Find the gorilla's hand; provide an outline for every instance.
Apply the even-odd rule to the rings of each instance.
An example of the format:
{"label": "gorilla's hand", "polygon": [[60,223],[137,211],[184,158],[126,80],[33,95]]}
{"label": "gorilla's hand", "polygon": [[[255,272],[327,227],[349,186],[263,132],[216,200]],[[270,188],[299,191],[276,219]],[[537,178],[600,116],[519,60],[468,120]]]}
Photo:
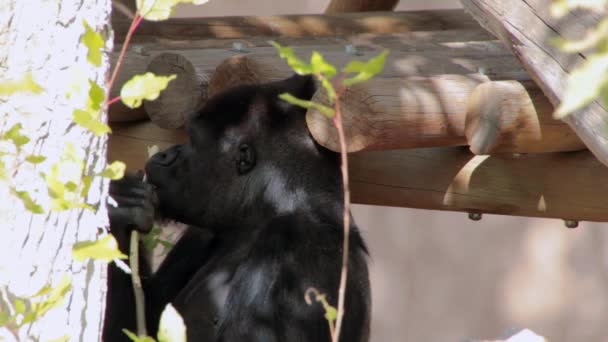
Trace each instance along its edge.
{"label": "gorilla's hand", "polygon": [[126,174],[121,180],[111,181],[109,190],[109,194],[115,202],[115,205],[107,204],[111,230],[115,230],[136,229],[141,232],[146,233],[151,230],[154,222],[155,214],[155,209],[158,205],[157,196],[153,185],[143,181],[143,171],[136,174]]}

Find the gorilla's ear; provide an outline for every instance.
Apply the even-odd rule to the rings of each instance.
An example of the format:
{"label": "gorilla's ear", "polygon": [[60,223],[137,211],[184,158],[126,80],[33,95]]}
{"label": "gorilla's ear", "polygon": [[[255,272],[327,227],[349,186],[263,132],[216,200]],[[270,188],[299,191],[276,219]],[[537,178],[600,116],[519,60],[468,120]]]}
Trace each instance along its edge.
{"label": "gorilla's ear", "polygon": [[286,92],[300,99],[306,100],[310,100],[316,91],[316,87],[314,77],[311,75],[300,75],[294,74],[294,75],[284,80],[277,82],[276,85],[279,94]]}

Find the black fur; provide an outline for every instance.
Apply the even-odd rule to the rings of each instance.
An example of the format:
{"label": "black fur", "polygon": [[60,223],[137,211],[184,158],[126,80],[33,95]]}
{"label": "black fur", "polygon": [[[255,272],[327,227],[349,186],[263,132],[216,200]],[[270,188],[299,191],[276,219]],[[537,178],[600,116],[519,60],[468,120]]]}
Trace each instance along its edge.
{"label": "black fur", "polygon": [[[192,226],[172,250],[157,273],[144,276],[149,333],[155,336],[161,311],[170,301],[186,321],[189,341],[329,341],[330,332],[320,304],[307,305],[304,296],[307,289],[313,287],[328,295],[328,301],[336,306],[341,264],[343,197],[338,155],[321,147],[313,141],[306,127],[304,110],[277,99],[280,93],[288,92],[298,97],[311,99],[315,84],[310,77],[295,76],[286,80],[259,86],[243,86],[232,89],[210,100],[203,109],[191,117],[188,123],[189,143],[173,147],[152,157],[145,166],[148,181],[155,189],[133,177],[112,184],[111,193],[119,193],[118,208],[110,207],[112,229],[122,248],[126,250],[129,224],[145,231],[149,229],[150,208],[162,217],[176,220]],[[369,336],[370,299],[366,249],[357,229],[353,224],[350,237],[349,274],[345,307],[346,311],[341,341],[367,341]],[[108,302],[104,330],[104,341],[128,341],[121,331],[123,327],[135,332],[133,296],[129,276],[110,265]]]}

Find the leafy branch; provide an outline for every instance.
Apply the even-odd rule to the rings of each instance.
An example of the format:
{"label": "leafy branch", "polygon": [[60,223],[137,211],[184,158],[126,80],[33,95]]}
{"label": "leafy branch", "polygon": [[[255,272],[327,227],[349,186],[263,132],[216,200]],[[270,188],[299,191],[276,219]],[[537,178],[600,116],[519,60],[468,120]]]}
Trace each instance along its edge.
{"label": "leafy branch", "polygon": [[[320,295],[317,289],[309,289],[305,296],[307,303],[311,304],[310,295],[315,294],[316,300],[321,302],[326,311],[326,318],[329,322],[332,341],[338,342],[343,321],[346,286],[348,275],[348,266],[350,223],[350,193],[347,150],[346,141],[342,120],[340,99],[347,87],[369,80],[383,70],[388,50],[384,50],[378,55],[365,62],[355,60],[350,62],[343,68],[340,77],[334,78],[338,81],[331,81],[338,73],[336,67],[327,62],[319,52],[313,51],[308,63],[296,56],[292,48],[282,46],[275,42],[270,42],[278,51],[280,57],[286,60],[288,65],[297,73],[301,75],[313,75],[320,82],[329,102],[329,106],[308,100],[299,99],[288,93],[280,94],[280,98],[290,103],[309,109],[317,110],[332,120],[337,130],[340,144],[341,166],[343,189],[343,235],[342,258],[337,310],[328,304],[324,295]],[[335,318],[335,328],[333,319],[334,315],[327,313],[336,311]]]}

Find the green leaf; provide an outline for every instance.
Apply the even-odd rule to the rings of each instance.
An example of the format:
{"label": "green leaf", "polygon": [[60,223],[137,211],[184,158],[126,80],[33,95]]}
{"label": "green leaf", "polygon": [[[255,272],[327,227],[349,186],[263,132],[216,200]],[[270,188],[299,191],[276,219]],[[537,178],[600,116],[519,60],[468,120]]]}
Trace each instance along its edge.
{"label": "green leaf", "polygon": [[162,76],[158,76],[150,72],[145,73],[145,74],[133,76],[129,81],[125,83],[121,90],[120,96],[123,103],[130,108],[136,108],[141,106],[143,100],[154,100],[159,96],[161,91],[165,89],[170,81],[176,78],[176,75]]}
{"label": "green leaf", "polygon": [[552,43],[556,45],[562,51],[571,53],[576,52],[583,51],[594,47],[600,45],[608,39],[608,18],[605,18],[593,29],[588,32],[583,39],[573,41],[567,40],[559,36],[553,39],[552,38]]}
{"label": "green leaf", "polygon": [[292,48],[290,47],[285,47],[274,41],[268,42],[275,47],[278,51],[281,58],[286,59],[288,65],[298,74],[303,75],[311,74],[313,71],[312,65],[308,64],[296,56]]}
{"label": "green leaf", "polygon": [[357,73],[356,75],[350,78],[344,80],[343,83],[346,86],[351,86],[358,83],[363,82],[368,80],[379,73],[383,70],[386,58],[389,52],[388,50],[383,50],[379,55],[372,58],[368,62],[355,61],[351,61],[343,70],[343,72],[348,73]]}
{"label": "green leaf", "polygon": [[96,66],[101,66],[102,54],[101,49],[103,48],[105,43],[103,37],[90,26],[86,20],[83,20],[83,24],[85,28],[85,31],[80,40],[82,44],[86,46],[88,50],[87,56],[87,60],[92,64]]}
{"label": "green leaf", "polygon": [[17,314],[21,314],[25,312],[27,308],[25,303],[22,299],[16,298],[13,302],[13,306]]}
{"label": "green leaf", "polygon": [[70,336],[68,335],[64,335],[64,336],[51,340],[47,341],[50,342],[68,342],[70,340]]}
{"label": "green leaf", "polygon": [[568,83],[562,101],[554,113],[554,118],[562,118],[575,111],[589,104],[599,96],[608,83],[608,78],[605,77],[608,70],[608,54],[594,54],[589,56],[585,62],[572,71],[568,79]]}
{"label": "green leaf", "polygon": [[37,203],[31,198],[30,194],[26,191],[18,191],[14,188],[11,188],[11,192],[21,200],[26,209],[27,210],[35,214],[42,214],[44,213],[44,209]]}
{"label": "green leaf", "polygon": [[134,333],[126,329],[122,329],[123,333],[124,333],[134,342],[156,342],[152,337],[146,336],[142,336],[140,337],[138,336]]}
{"label": "green leaf", "polygon": [[2,327],[8,324],[11,319],[11,317],[8,312],[4,311],[0,311],[0,327]]}
{"label": "green leaf", "polygon": [[337,72],[336,68],[332,64],[328,63],[322,55],[318,51],[313,51],[312,56],[311,54],[310,64],[312,68],[312,72],[315,74],[320,74],[327,78],[332,78]]}
{"label": "green leaf", "polygon": [[179,3],[191,3],[197,5],[202,4],[207,2],[209,0],[136,0],[137,9],[137,13],[142,16],[147,20],[154,21],[159,21],[168,19],[172,14],[174,7]]}
{"label": "green leaf", "polygon": [[89,96],[87,100],[87,107],[94,111],[99,111],[105,98],[105,93],[103,89],[93,80],[89,79],[90,88],[89,91]]}
{"label": "green leaf", "polygon": [[302,107],[309,109],[311,108],[319,111],[328,117],[332,118],[335,114],[334,109],[315,102],[299,99],[288,93],[283,93],[279,95],[279,98],[289,103]]}
{"label": "green leaf", "polygon": [[329,80],[325,78],[321,78],[321,83],[326,92],[327,95],[329,100],[332,104],[336,102],[337,96],[336,92],[332,84]]}
{"label": "green leaf", "polygon": [[565,15],[570,11],[574,9],[581,8],[585,8],[594,11],[602,11],[603,7],[606,3],[606,0],[554,0],[550,7],[551,15],[559,18]]}
{"label": "green leaf", "polygon": [[337,318],[337,309],[330,305],[326,305],[328,306],[325,306],[325,314],[324,316],[326,320],[330,322],[334,322]]}
{"label": "green leaf", "polygon": [[158,334],[157,338],[159,342],[186,342],[186,327],[182,318],[180,315],[171,304],[167,304],[167,305],[163,311],[160,320]]}
{"label": "green leaf", "polygon": [[8,96],[20,92],[28,92],[36,94],[43,93],[44,89],[34,81],[31,72],[28,71],[21,80],[0,80],[0,96]]}
{"label": "green leaf", "polygon": [[22,129],[22,124],[18,123],[14,125],[3,135],[3,139],[7,139],[12,141],[18,148],[26,144],[30,141],[29,137],[26,136],[21,134],[20,130]]}
{"label": "green leaf", "polygon": [[106,169],[102,171],[99,175],[99,176],[111,179],[112,180],[116,180],[121,179],[124,175],[124,174],[126,167],[125,163],[120,161],[114,161],[113,163],[106,167]]}
{"label": "green leaf", "polygon": [[29,155],[26,157],[26,161],[33,164],[38,164],[44,162],[46,159],[47,158],[41,155]]}
{"label": "green leaf", "polygon": [[112,132],[109,126],[99,120],[99,112],[89,110],[75,109],[73,112],[73,121],[79,125],[92,131],[95,135],[100,136],[107,133]]}
{"label": "green leaf", "polygon": [[116,239],[110,234],[94,241],[86,241],[75,243],[72,249],[72,254],[75,260],[79,261],[83,261],[89,258],[106,261],[109,262],[116,258],[121,259],[125,259],[128,257],[120,251]]}
{"label": "green leaf", "polygon": [[25,315],[21,323],[23,325],[31,322],[37,319],[43,315],[51,309],[61,304],[67,293],[71,288],[71,280],[66,274],[56,286],[52,288],[48,298],[39,302],[31,304],[32,308],[32,311]]}

